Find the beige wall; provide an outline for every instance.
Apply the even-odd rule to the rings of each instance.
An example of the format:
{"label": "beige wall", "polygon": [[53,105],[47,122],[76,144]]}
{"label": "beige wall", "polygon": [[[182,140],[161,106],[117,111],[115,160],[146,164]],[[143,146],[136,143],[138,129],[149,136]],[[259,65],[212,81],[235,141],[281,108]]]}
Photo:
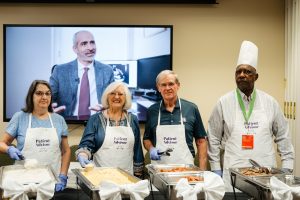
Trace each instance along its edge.
{"label": "beige wall", "polygon": [[[3,122],[3,40],[2,24],[23,24],[48,24],[122,24],[126,25],[135,24],[170,24],[174,26],[173,39],[173,68],[179,75],[182,85],[180,93],[181,97],[188,99],[196,103],[199,108],[206,128],[209,115],[218,98],[235,87],[234,76],[234,70],[237,59],[240,43],[245,39],[255,42],[259,48],[259,56],[258,71],[260,76],[256,86],[272,95],[283,105],[284,97],[284,26],[284,0],[218,0],[219,4],[215,5],[147,5],[103,4],[83,5],[61,4],[0,4],[0,78],[0,129],[2,134],[7,124]],[[74,139],[74,135],[81,136],[83,126],[70,125],[72,143],[79,143],[78,138]],[[17,96],[16,98],[26,98]]]}

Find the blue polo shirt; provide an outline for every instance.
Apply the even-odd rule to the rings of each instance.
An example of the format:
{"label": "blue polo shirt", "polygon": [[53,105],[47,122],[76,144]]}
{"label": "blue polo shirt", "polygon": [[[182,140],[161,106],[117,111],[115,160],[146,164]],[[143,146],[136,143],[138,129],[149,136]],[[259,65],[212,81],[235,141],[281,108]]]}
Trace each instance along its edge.
{"label": "blue polo shirt", "polygon": [[[180,108],[178,98],[173,112],[169,112],[165,107],[163,101],[160,108],[161,114],[160,125],[176,125],[180,124],[180,114],[182,112],[183,122],[185,128],[185,132],[186,142],[193,156],[195,156],[195,150],[193,144],[193,138],[197,139],[206,137],[207,135],[205,130],[203,124],[197,105],[184,99],[180,99],[181,103],[181,112],[180,112]],[[147,120],[145,126],[145,131],[144,135],[143,140],[150,140],[155,147],[156,145],[156,129],[158,121],[158,116],[159,112],[160,102],[158,102],[149,107],[147,114]]]}

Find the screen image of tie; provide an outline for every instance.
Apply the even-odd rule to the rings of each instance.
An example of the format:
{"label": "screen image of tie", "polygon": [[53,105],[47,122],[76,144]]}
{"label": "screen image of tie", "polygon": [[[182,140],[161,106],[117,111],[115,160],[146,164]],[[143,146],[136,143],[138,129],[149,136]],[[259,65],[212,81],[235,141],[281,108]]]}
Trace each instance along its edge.
{"label": "screen image of tie", "polygon": [[90,115],[90,109],[89,111],[90,101],[90,93],[88,76],[88,72],[89,68],[85,67],[84,70],[84,72],[81,80],[80,91],[79,100],[78,117],[80,119],[88,119]]}

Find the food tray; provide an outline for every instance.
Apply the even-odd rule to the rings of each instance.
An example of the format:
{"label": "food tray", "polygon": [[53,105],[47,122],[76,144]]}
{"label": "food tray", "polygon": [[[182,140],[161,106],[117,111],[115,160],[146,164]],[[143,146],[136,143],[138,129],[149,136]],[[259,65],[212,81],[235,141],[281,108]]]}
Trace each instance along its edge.
{"label": "food tray", "polygon": [[[83,174],[88,173],[90,172],[85,172],[85,170],[83,169],[72,169],[72,172],[75,174],[76,178],[77,185],[79,185],[84,192],[90,197],[90,199],[96,200],[100,200],[99,191],[99,185],[96,185]],[[96,170],[105,170],[109,169],[110,170],[115,171],[118,173],[120,173],[126,177],[131,181],[129,182],[135,183],[141,180],[138,178],[119,168],[103,167],[94,167],[93,171]],[[129,195],[121,194],[122,198],[129,198]],[[108,180],[112,181],[110,179],[106,179],[104,180]],[[111,177],[116,177],[112,175]]]}
{"label": "food tray", "polygon": [[[146,166],[149,172],[150,178],[150,183],[154,185],[166,198],[170,200],[177,199],[181,199],[183,198],[178,198],[176,197],[177,191],[176,193],[175,187],[180,178],[183,178],[187,176],[192,176],[203,177],[203,171],[202,171],[196,166],[189,164],[160,164],[156,165],[150,164]],[[165,169],[169,170],[175,168],[179,168],[177,167],[182,167],[187,168],[187,171],[175,172],[161,172],[161,169]],[[197,199],[204,199],[204,193],[199,193]],[[190,182],[191,185],[194,185],[200,182]]]}
{"label": "food tray", "polygon": [[[295,175],[286,174],[282,176],[276,176],[278,179],[286,184],[291,187],[300,187],[300,178],[298,177],[293,176]],[[270,188],[270,178],[266,177],[253,177],[254,181],[261,185],[263,185],[267,187],[268,188]]]}
{"label": "food tray", "polygon": [[286,174],[279,169],[277,168],[272,168],[271,170],[271,174],[263,175],[245,175],[241,173],[244,170],[248,168],[231,168],[229,169],[232,181],[232,185],[236,188],[253,197],[256,199],[274,200],[270,189],[270,177],[275,176],[281,180],[284,180],[287,174]]}
{"label": "food tray", "polygon": [[[55,183],[59,182],[51,166],[49,165],[42,165],[33,169],[27,169],[22,165],[9,165],[7,166],[2,166],[0,169],[0,200],[3,196],[3,189],[5,182],[4,178],[7,178],[4,176],[9,176],[9,179],[14,180],[23,181],[24,184],[32,183],[39,184],[40,182],[45,180],[45,176],[52,179]],[[36,197],[36,193],[31,192],[27,194],[29,198],[33,198]],[[38,174],[38,176],[34,176],[31,174]]]}
{"label": "food tray", "polygon": [[201,171],[200,168],[194,165],[190,164],[149,164],[145,167],[149,170],[149,172],[153,174],[162,173],[168,173],[167,171],[169,171],[173,169],[180,168],[184,168],[187,170],[183,171],[174,171],[168,172],[171,173],[175,173],[190,172],[194,172]]}
{"label": "food tray", "polygon": [[244,168],[233,168],[232,170],[236,172],[234,173],[237,173],[242,176],[251,177],[270,177],[274,175],[279,175],[284,174],[284,172],[277,168],[270,168],[270,174],[265,174],[265,173],[253,175],[246,175],[242,173],[243,171],[247,170],[251,170],[253,169],[257,171],[259,170],[259,168],[253,167],[246,167]]}
{"label": "food tray", "polygon": [[164,180],[167,184],[172,185],[176,185],[178,181],[182,178],[194,177],[200,179],[199,181],[189,181],[190,184],[195,184],[204,181],[203,172],[193,172],[189,173],[165,173],[157,175],[160,176],[162,180]]}

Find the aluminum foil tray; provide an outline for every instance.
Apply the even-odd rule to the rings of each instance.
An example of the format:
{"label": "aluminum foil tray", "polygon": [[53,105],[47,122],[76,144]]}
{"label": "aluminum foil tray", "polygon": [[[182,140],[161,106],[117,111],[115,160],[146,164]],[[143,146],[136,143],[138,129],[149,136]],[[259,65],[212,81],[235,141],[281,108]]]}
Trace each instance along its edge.
{"label": "aluminum foil tray", "polygon": [[169,185],[176,185],[178,181],[182,178],[194,177],[199,179],[199,181],[191,180],[188,182],[192,185],[197,183],[202,182],[204,181],[203,172],[192,172],[190,173],[162,173],[157,175],[161,177],[162,181],[163,180]]}
{"label": "aluminum foil tray", "polygon": [[[85,169],[72,169],[72,172],[75,174],[76,178],[77,185],[79,185],[84,192],[90,197],[90,199],[96,200],[100,200],[99,191],[99,187],[98,185],[94,185],[84,174],[87,173],[83,170]],[[118,172],[119,172],[126,177],[133,183],[140,181],[138,178],[119,168],[103,167],[96,167],[92,170],[97,170],[110,169],[115,170]],[[129,195],[127,195],[121,194],[122,198],[129,198]]]}

